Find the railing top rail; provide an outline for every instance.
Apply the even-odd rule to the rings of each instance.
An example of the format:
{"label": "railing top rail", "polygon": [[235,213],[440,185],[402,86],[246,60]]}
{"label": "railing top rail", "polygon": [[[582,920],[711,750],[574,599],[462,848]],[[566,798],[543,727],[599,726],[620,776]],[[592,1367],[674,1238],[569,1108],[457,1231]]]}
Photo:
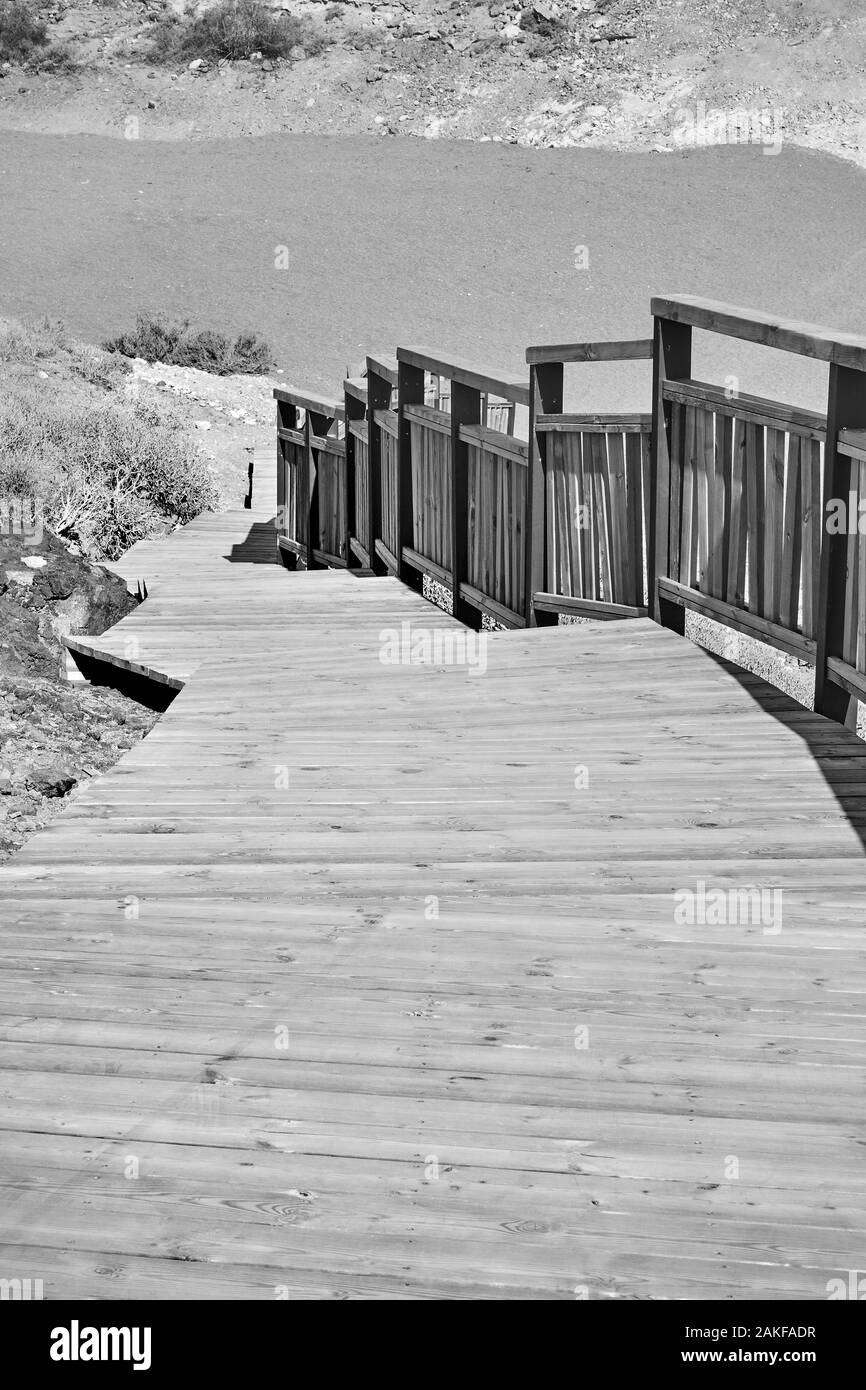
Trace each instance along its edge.
{"label": "railing top rail", "polygon": [[396,358],[381,354],[367,354],[367,369],[396,387],[398,383],[398,364]]}
{"label": "railing top rail", "polygon": [[653,297],[651,307],[653,315],[709,331],[838,365],[866,371],[866,337],[837,331],[825,326],[788,319],[738,306],[688,295]]}
{"label": "railing top rail", "polygon": [[344,382],[344,393],[365,404],[368,398],[367,383],[366,378],[346,378]]}
{"label": "railing top rail", "polygon": [[526,362],[531,365],[550,363],[573,363],[651,359],[653,354],[653,339],[640,339],[529,346],[526,351]]}
{"label": "railing top rail", "polygon": [[273,395],[275,399],[318,414],[324,415],[330,418],[343,420],[344,416],[344,405],[332,398],[315,396],[307,392],[303,392],[291,387],[284,387],[280,386],[273,389]]}
{"label": "railing top rail", "polygon": [[423,348],[398,347],[397,352],[398,362],[413,366],[477,390],[502,397],[517,404],[529,405],[530,396],[528,383],[520,376],[485,367],[480,367],[457,358],[447,358]]}

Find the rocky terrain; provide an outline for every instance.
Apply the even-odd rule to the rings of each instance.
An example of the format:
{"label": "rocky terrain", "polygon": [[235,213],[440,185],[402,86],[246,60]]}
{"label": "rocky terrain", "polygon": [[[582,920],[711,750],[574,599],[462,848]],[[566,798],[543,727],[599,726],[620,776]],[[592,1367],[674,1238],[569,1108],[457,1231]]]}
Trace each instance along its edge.
{"label": "rocky terrain", "polygon": [[0,531],[0,861],[10,855],[35,831],[61,810],[88,779],[110,767],[124,751],[145,734],[158,716],[120,693],[83,684],[68,684],[62,636],[71,633],[101,633],[136,605],[123,582],[103,568],[71,554],[61,542],[40,527],[23,532]]}
{"label": "rocky terrain", "polygon": [[207,139],[283,131],[505,141],[526,145],[672,149],[691,144],[771,137],[830,151],[866,164],[866,14],[860,0],[538,0],[533,5],[504,0],[271,0],[306,24],[308,50],[296,44],[288,58],[174,64],[152,59],[153,23],[183,6],[183,0],[52,0],[47,10],[52,37],[70,57],[50,71],[9,66],[0,71],[0,126],[35,131],[108,133],[132,139]]}

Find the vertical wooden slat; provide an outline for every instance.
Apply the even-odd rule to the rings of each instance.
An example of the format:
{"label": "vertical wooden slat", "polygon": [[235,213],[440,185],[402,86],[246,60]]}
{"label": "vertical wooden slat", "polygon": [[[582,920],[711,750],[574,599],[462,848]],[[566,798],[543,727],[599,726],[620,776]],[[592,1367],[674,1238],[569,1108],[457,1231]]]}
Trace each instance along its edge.
{"label": "vertical wooden slat", "polygon": [[701,408],[695,410],[695,496],[697,500],[697,560],[695,580],[696,587],[706,592],[708,584],[710,521],[711,498],[709,477],[710,455],[714,455],[714,441],[712,431],[712,414]]}
{"label": "vertical wooden slat", "polygon": [[765,519],[764,462],[764,428],[749,421],[746,426],[746,490],[747,502],[749,610],[761,615],[765,608],[764,583]]}
{"label": "vertical wooden slat", "polygon": [[820,570],[820,552],[822,537],[820,454],[821,446],[818,440],[803,439],[801,445],[801,477],[803,532],[803,594],[802,613],[803,633],[810,638],[815,638],[815,603],[817,598],[816,587]]}
{"label": "vertical wooden slat", "polygon": [[641,607],[644,602],[645,551],[644,546],[641,453],[645,436],[633,433],[626,433],[625,441],[628,529],[628,540],[633,578],[633,597],[630,601]]}
{"label": "vertical wooden slat", "polygon": [[[857,625],[857,644],[854,664],[861,673],[866,674],[866,537],[859,532],[859,517],[858,520],[858,537],[857,558],[858,568],[857,589],[859,608],[859,615]],[[859,467],[859,483],[858,496],[861,503],[866,501],[866,461],[861,461]],[[852,481],[858,470],[852,468]]]}
{"label": "vertical wooden slat", "polygon": [[789,436],[785,486],[782,564],[780,582],[780,618],[783,625],[794,630],[798,629],[800,601],[803,533],[802,528],[802,500],[800,480],[801,466],[801,441],[800,436]]}
{"label": "vertical wooden slat", "polygon": [[719,469],[720,481],[724,496],[722,534],[722,553],[719,597],[725,597],[730,560],[730,551],[733,538],[730,519],[732,487],[734,433],[734,420],[729,414],[716,417],[721,431],[717,435],[720,463]]}
{"label": "vertical wooden slat", "polygon": [[680,542],[682,523],[683,469],[683,434],[685,407],[679,403],[671,403],[670,410],[671,429],[670,444],[669,570],[671,579],[678,580],[680,573]]}
{"label": "vertical wooden slat", "polygon": [[745,483],[746,426],[742,419],[738,418],[733,421],[729,482],[729,503],[728,524],[730,535],[727,557],[725,600],[739,607],[745,606],[746,563],[748,535],[748,514]]}
{"label": "vertical wooden slat", "polygon": [[786,434],[783,429],[768,428],[766,440],[765,487],[764,587],[764,616],[777,623],[780,619],[781,576],[784,518],[783,506],[784,490]]}
{"label": "vertical wooden slat", "polygon": [[384,443],[382,430],[375,420],[375,411],[390,408],[392,392],[391,382],[376,371],[369,357],[367,363],[367,414],[368,434],[367,457],[367,545],[372,570],[379,575],[386,573],[386,567],[374,548],[376,540],[385,538],[385,521],[383,513],[385,498],[382,479]]}
{"label": "vertical wooden slat", "polygon": [[413,548],[414,536],[412,448],[411,420],[405,416],[406,405],[423,404],[425,392],[425,375],[423,370],[399,360],[398,352],[397,423],[397,440],[389,440],[389,460],[393,489],[392,519],[393,535],[392,549],[397,561],[397,575],[406,584],[417,591],[423,589],[423,574],[403,559],[403,547]]}
{"label": "vertical wooden slat", "polygon": [[611,562],[611,602],[631,603],[631,579],[627,541],[627,509],[623,434],[613,431],[606,435],[608,466],[612,555]]}

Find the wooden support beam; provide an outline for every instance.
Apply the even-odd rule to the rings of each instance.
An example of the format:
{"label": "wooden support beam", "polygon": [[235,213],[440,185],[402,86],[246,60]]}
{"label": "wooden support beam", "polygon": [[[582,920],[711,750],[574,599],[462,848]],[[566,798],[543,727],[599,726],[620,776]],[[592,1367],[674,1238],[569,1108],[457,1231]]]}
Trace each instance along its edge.
{"label": "wooden support beam", "polygon": [[346,564],[348,568],[357,568],[361,563],[352,545],[352,541],[356,534],[355,497],[356,437],[350,429],[352,422],[365,420],[367,410],[367,390],[359,388],[359,383],[348,380],[344,384],[346,429],[345,444],[346,526],[345,531],[346,553]]}
{"label": "wooden support beam", "polygon": [[651,442],[649,535],[647,539],[648,601],[651,615],[657,622],[682,634],[685,630],[685,611],[658,593],[657,578],[670,578],[670,524],[671,466],[679,467],[679,458],[671,459],[671,404],[665,400],[664,389],[666,383],[691,378],[692,329],[689,324],[678,323],[664,317],[656,317],[654,326],[653,371],[653,418]]}
{"label": "wooden support beam", "polygon": [[843,638],[845,625],[848,557],[848,536],[827,533],[827,504],[832,499],[843,499],[847,506],[852,479],[852,458],[838,447],[840,431],[857,430],[866,427],[866,372],[832,363],[830,367],[827,420],[827,435],[821,520],[822,534],[821,560],[816,613],[817,654],[816,659],[815,711],[856,730],[857,704],[850,691],[834,681],[828,660],[843,657]]}
{"label": "wooden support beam", "polygon": [[525,538],[525,590],[524,613],[527,626],[557,625],[557,614],[544,609],[536,609],[533,603],[533,594],[547,590],[546,535],[546,496],[547,436],[536,429],[537,416],[562,414],[564,399],[564,369],[562,361],[530,364],[529,409],[529,474],[526,491]]}
{"label": "wooden support beam", "polygon": [[375,575],[385,574],[388,570],[376,548],[376,542],[381,539],[381,429],[375,418],[376,411],[391,409],[392,383],[390,375],[380,373],[378,360],[368,355],[367,362],[367,414],[368,436],[368,506],[367,533],[369,540],[370,567]]}
{"label": "wooden support beam", "polygon": [[[481,424],[481,393],[479,389],[452,378],[451,387],[451,424],[452,543],[453,613],[455,618],[476,630],[482,626],[480,611],[467,602],[461,595],[461,585],[469,583],[468,564],[468,445],[461,437],[461,426]],[[476,515],[475,524],[484,526],[489,519]],[[401,363],[401,372],[406,369]]]}
{"label": "wooden support beam", "polygon": [[404,548],[413,548],[414,542],[412,473],[412,441],[411,420],[406,413],[407,406],[424,404],[424,369],[400,360],[398,370],[398,404],[397,408],[398,426],[397,503],[397,548],[398,577],[410,587],[420,592],[423,588],[423,574],[404,559]]}

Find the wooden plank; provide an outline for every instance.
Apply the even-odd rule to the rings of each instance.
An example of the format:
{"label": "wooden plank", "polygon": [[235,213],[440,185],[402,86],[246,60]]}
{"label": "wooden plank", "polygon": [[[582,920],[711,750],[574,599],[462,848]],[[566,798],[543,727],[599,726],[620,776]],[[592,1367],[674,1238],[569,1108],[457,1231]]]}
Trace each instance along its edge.
{"label": "wooden plank", "polygon": [[434,408],[419,402],[408,404],[405,409],[405,414],[407,419],[424,425],[427,429],[439,431],[450,436],[451,430],[451,420],[449,412]]}
{"label": "wooden plank", "polygon": [[801,447],[809,448],[811,443],[790,435],[789,441],[785,485],[782,562],[781,567],[781,579],[780,618],[782,625],[791,628],[799,628],[803,542],[803,530],[801,476]]}
{"label": "wooden plank", "polygon": [[459,384],[471,390],[500,396],[509,401],[529,406],[529,387],[523,377],[470,363],[460,358],[448,358],[422,348],[397,347],[397,360]]}
{"label": "wooden plank", "polygon": [[726,388],[701,381],[689,379],[667,382],[664,388],[664,400],[690,405],[701,406],[727,418],[734,418],[772,428],[784,425],[790,433],[823,441],[826,436],[826,417],[789,404],[740,392],[731,397]]}
{"label": "wooden plank", "polygon": [[273,395],[276,400],[333,420],[344,420],[344,407],[342,403],[330,397],[318,396],[289,386],[273,388]]}
{"label": "wooden plank", "polygon": [[684,585],[667,580],[659,580],[663,585],[666,597],[748,635],[765,642],[813,664],[815,660],[815,641],[749,610],[736,608],[732,605]]}
{"label": "wooden plank", "polygon": [[633,413],[611,412],[612,413],[567,414],[547,413],[536,416],[536,429],[543,432],[616,433],[650,433],[652,418],[650,413]]}
{"label": "wooden plank", "polygon": [[746,603],[746,577],[748,538],[748,513],[746,483],[746,423],[738,418],[734,421],[731,445],[729,529],[730,533],[727,561],[727,580],[725,594],[726,601],[737,607],[744,607]]}
{"label": "wooden plank", "polygon": [[687,325],[851,368],[866,370],[866,337],[836,331],[828,327],[790,319],[699,297],[678,294],[673,296],[653,297],[650,310],[655,315],[682,325]]}
{"label": "wooden plank", "polygon": [[533,595],[533,602],[538,608],[571,616],[605,619],[645,618],[649,613],[646,607],[594,600],[558,594],[540,592]]}
{"label": "wooden plank", "polygon": [[489,452],[524,466],[528,466],[529,444],[482,425],[463,425],[460,431],[461,438],[465,443],[476,444]]}
{"label": "wooden plank", "polygon": [[[121,568],[149,581],[149,598],[90,648],[120,652],[134,633],[143,661],[186,683],[152,733],[77,797],[0,872],[5,948],[0,976],[2,1232],[17,1275],[45,1276],[48,1298],[334,1297],[573,1299],[576,1280],[595,1298],[806,1300],[825,1297],[828,1274],[859,1268],[866,1186],[854,1115],[861,1091],[866,746],[851,734],[652,622],[599,607],[570,614],[614,620],[487,633],[470,667],[465,629],[395,579],[338,571],[293,572],[237,558],[268,511],[214,515],[139,549]],[[747,883],[780,895],[778,925],[730,912],[725,923],[682,918],[677,899],[720,890],[729,909]],[[432,661],[383,660],[383,630],[441,636]],[[739,1184],[725,1179],[726,1155],[745,1155]],[[558,594],[539,592],[550,617],[571,608]],[[497,478],[496,511],[506,517],[505,470]],[[139,1181],[123,1176],[131,1154],[139,1161]],[[833,681],[850,679],[834,656]]]}
{"label": "wooden plank", "polygon": [[749,422],[746,426],[746,457],[745,461],[747,509],[748,545],[747,558],[748,586],[748,603],[751,611],[760,614],[765,611],[765,565],[764,558],[767,540],[764,473],[765,469],[765,445],[764,430],[762,426]]}
{"label": "wooden plank", "polygon": [[615,361],[642,359],[652,359],[653,342],[651,337],[642,339],[531,346],[526,351],[526,360],[528,364]]}

